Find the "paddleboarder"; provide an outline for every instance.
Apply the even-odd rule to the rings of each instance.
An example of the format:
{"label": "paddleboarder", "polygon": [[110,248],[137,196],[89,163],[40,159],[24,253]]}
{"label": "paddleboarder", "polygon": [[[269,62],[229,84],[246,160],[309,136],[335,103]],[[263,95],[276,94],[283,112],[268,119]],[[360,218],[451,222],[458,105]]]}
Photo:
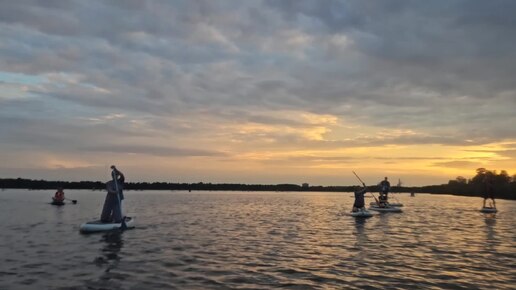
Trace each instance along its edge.
{"label": "paddleboarder", "polygon": [[365,205],[364,196],[367,191],[367,188],[365,184],[363,183],[362,182],[363,187],[362,189],[358,186],[356,187],[354,192],[355,200],[353,205],[352,212],[364,211],[365,209]]}
{"label": "paddleboarder", "polygon": [[492,201],[492,208],[496,209],[496,205],[494,197],[494,181],[493,174],[489,172],[487,173],[486,173],[483,180],[485,188],[484,187],[483,196],[484,200],[483,201],[483,207],[486,208],[486,203],[487,199],[491,199]]}
{"label": "paddleboarder", "polygon": [[63,188],[60,187],[56,192],[53,198],[54,202],[63,202],[65,199]]}
{"label": "paddleboarder", "polygon": [[380,206],[385,206],[388,202],[388,195],[390,188],[390,182],[388,181],[388,177],[385,177],[384,180],[379,183],[380,190],[379,195]]}
{"label": "paddleboarder", "polygon": [[112,222],[119,223],[122,221],[123,215],[122,217],[121,203],[124,198],[123,193],[123,186],[125,181],[125,177],[123,173],[117,169],[115,165],[111,165],[112,173],[112,179],[106,183],[107,194],[101,215],[101,221],[105,223],[110,223]]}

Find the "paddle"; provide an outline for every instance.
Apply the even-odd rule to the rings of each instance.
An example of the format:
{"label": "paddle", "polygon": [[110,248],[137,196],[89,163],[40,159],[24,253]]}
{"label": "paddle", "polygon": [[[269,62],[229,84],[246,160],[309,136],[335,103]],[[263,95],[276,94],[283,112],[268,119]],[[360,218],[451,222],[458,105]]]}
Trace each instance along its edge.
{"label": "paddle", "polygon": [[73,200],[66,198],[64,199],[70,201],[74,204],[78,203],[77,202],[77,200]]}
{"label": "paddle", "polygon": [[371,194],[374,198],[378,206],[380,206],[379,200],[378,200],[372,192],[370,192]]}
{"label": "paddle", "polygon": [[391,197],[395,199],[398,204],[401,204],[399,200],[392,194],[394,193],[391,193]]}
{"label": "paddle", "polygon": [[[116,167],[112,166],[112,176],[115,186],[116,193],[119,205],[120,215],[122,215],[122,206],[120,198],[120,195],[118,187],[118,182],[116,176]],[[127,229],[127,226],[125,222],[125,217],[122,216],[122,220],[120,229],[123,230]]]}
{"label": "paddle", "polygon": [[[363,185],[365,188],[365,184],[357,174],[353,171],[352,171],[354,174]],[[375,195],[371,192],[370,192],[371,194],[374,198],[378,206],[380,205],[378,200]]]}

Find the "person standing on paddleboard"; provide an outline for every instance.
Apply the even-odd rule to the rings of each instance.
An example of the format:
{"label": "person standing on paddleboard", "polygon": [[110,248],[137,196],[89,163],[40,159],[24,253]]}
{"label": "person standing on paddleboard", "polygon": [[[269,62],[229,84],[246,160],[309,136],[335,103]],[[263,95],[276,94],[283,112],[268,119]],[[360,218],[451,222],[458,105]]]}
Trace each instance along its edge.
{"label": "person standing on paddleboard", "polygon": [[353,205],[352,212],[356,212],[365,210],[365,205],[364,196],[367,191],[367,188],[363,182],[363,187],[361,190],[358,186],[356,187],[354,192],[355,200]]}
{"label": "person standing on paddleboard", "polygon": [[380,194],[379,198],[380,202],[380,206],[382,206],[382,207],[386,205],[388,201],[388,195],[390,188],[390,182],[388,181],[388,177],[385,177],[384,180],[379,183],[380,189]]}
{"label": "person standing on paddleboard", "polygon": [[492,173],[491,172],[487,172],[484,177],[483,181],[485,186],[483,193],[483,198],[484,198],[483,202],[483,206],[485,209],[487,199],[491,199],[493,203],[492,207],[496,209],[496,206],[494,196],[494,177]]}
{"label": "person standing on paddleboard", "polygon": [[101,221],[105,223],[112,223],[110,222],[120,223],[123,217],[121,207],[121,202],[124,198],[123,193],[123,187],[125,180],[124,174],[115,167],[115,165],[111,165],[112,173],[112,179],[106,183],[107,194],[101,215]]}

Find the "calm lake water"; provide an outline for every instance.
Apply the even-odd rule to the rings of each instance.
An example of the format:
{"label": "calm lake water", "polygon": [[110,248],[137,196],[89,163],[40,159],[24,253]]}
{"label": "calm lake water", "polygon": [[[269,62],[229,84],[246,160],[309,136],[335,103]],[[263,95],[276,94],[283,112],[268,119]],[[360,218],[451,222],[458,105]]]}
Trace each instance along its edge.
{"label": "calm lake water", "polygon": [[79,234],[79,224],[99,217],[105,192],[79,191],[66,191],[67,198],[79,200],[76,205],[52,206],[48,204],[54,191],[0,190],[0,218],[2,225],[0,244],[0,289],[270,289],[274,288],[307,289],[516,289],[516,202],[498,200],[499,213],[495,215],[480,214],[481,198],[421,194],[411,197],[405,194],[395,196],[405,205],[403,213],[378,214],[368,219],[356,219],[347,215],[353,202],[350,193],[178,192],[126,191],[125,211],[136,216],[137,228],[121,233]]}

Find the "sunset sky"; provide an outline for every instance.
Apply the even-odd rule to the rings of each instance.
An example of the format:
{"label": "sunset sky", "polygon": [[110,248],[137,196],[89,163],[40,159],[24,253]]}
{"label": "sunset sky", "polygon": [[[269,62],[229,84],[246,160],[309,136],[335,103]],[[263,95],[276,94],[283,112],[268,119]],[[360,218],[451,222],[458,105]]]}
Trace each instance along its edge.
{"label": "sunset sky", "polygon": [[516,173],[516,1],[453,0],[431,1],[334,1],[328,0],[214,1],[35,1],[0,1],[0,178],[19,177],[58,180],[108,180],[110,164],[116,164],[131,181],[266,183],[309,183],[315,185],[355,185],[354,170],[372,185],[387,176],[395,183],[400,179],[408,186],[444,183],[460,175],[470,179],[479,167]]}

